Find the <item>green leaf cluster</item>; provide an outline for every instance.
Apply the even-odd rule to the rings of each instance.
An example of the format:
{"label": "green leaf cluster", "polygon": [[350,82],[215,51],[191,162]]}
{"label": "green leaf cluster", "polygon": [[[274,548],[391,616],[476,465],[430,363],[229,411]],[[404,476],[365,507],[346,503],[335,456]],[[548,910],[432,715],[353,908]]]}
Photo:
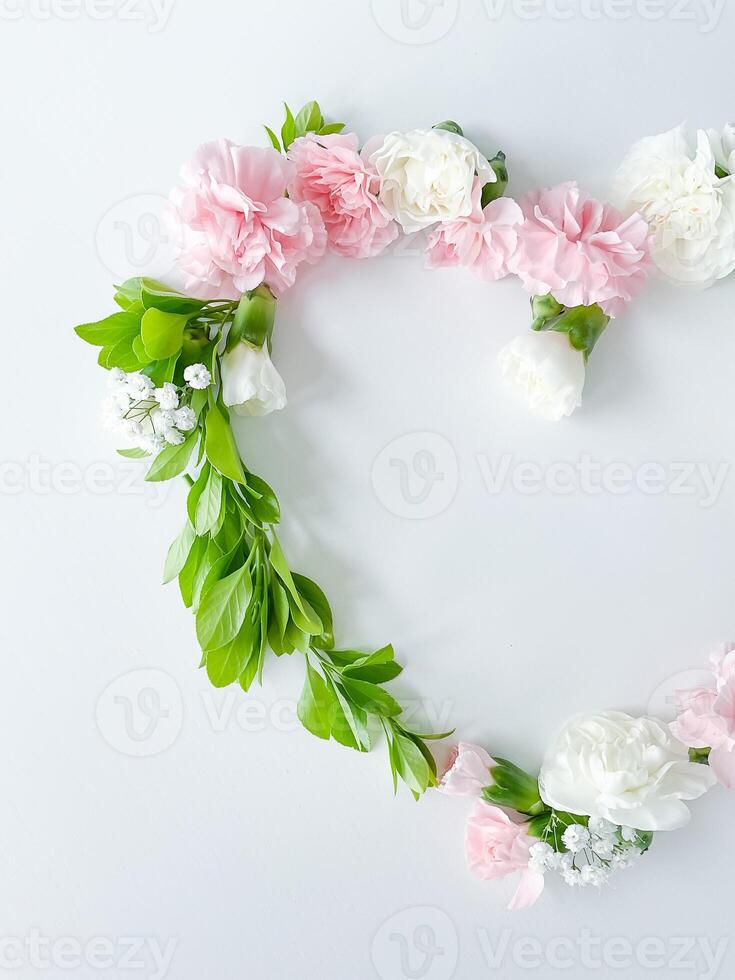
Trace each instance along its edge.
{"label": "green leaf cluster", "polygon": [[532,326],[533,331],[553,331],[567,334],[572,347],[584,354],[585,360],[587,360],[610,321],[610,317],[603,312],[599,305],[566,307],[560,304],[550,294],[531,298],[533,319]]}
{"label": "green leaf cluster", "polygon": [[288,104],[284,103],[285,113],[285,119],[280,132],[280,140],[274,131],[267,126],[264,127],[272,145],[278,152],[286,152],[294,140],[310,132],[320,135],[325,135],[341,132],[344,128],[344,123],[326,123],[319,105],[316,101],[308,102],[294,115]]}

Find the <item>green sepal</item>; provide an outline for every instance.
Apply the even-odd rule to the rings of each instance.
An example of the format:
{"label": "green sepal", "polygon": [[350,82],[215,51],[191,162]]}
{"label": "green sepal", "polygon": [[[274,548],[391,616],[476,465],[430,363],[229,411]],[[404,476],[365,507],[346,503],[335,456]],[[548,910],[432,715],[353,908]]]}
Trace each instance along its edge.
{"label": "green sepal", "polygon": [[506,760],[494,759],[494,764],[489,770],[492,782],[482,790],[482,796],[486,801],[500,806],[509,807],[521,813],[535,815],[542,813],[546,806],[540,798],[538,779]]}
{"label": "green sepal", "polygon": [[481,207],[483,208],[493,201],[503,197],[507,188],[509,180],[509,176],[506,164],[506,154],[499,150],[495,157],[488,161],[496,176],[495,182],[489,182],[483,186],[481,198]]}
{"label": "green sepal", "polygon": [[446,120],[437,124],[432,127],[433,129],[447,131],[456,135],[463,136],[464,134],[461,126],[456,122],[452,120]]}

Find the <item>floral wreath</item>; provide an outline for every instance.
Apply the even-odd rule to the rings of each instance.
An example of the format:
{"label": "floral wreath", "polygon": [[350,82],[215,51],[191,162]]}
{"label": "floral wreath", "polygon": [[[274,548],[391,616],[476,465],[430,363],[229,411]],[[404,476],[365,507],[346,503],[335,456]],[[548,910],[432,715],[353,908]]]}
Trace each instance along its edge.
{"label": "floral wreath", "polygon": [[735,645],[714,655],[710,685],[678,694],[674,724],[610,711],[571,720],[549,748],[537,778],[467,742],[456,746],[441,777],[427,742],[452,735],[415,732],[402,723],[402,707],[385,686],[402,672],[390,644],[374,651],[336,648],[330,603],[316,583],[291,569],[275,532],[281,513],[275,493],[242,459],[231,428],[231,415],[258,417],[286,406],[286,389],[270,357],[277,298],[293,285],[303,264],[317,262],[328,250],[350,258],[372,258],[401,235],[427,231],[426,256],[431,267],[464,266],[489,282],[514,274],[531,295],[532,329],[500,352],[501,374],[525,394],[531,410],[551,421],[568,416],[580,405],[587,360],[610,321],[620,315],[656,269],[672,283],[706,287],[735,271],[735,126],[700,133],[692,151],[683,127],[634,145],[616,176],[616,207],[589,197],[572,182],[531,193],[518,203],[505,195],[509,177],[504,153],[486,158],[454,122],[373,138],[364,147],[338,123],[326,123],[318,104],[310,101],[295,116],[288,107],[279,136],[266,126],[271,147],[251,147],[220,140],[200,145],[170,197],[167,216],[178,243],[179,289],[142,277],[115,287],[116,313],[75,329],[81,339],[101,349],[97,362],[109,371],[108,424],[133,442],[120,455],[151,458],[147,481],[166,481],[183,475],[189,485],[186,522],[165,558],[164,583],[177,578],[184,604],[194,612],[202,666],[215,688],[238,683],[245,692],[262,676],[268,655],[303,654],[306,672],[297,717],[312,734],[366,753],[382,728],[395,789],[400,778],[417,798],[428,788],[478,798],[466,828],[466,855],[471,872],[486,880],[521,875],[511,907],[527,907],[540,895],[548,871],[558,872],[568,885],[599,885],[649,849],[655,832],[679,829],[691,817],[687,805],[718,782],[735,787]]}

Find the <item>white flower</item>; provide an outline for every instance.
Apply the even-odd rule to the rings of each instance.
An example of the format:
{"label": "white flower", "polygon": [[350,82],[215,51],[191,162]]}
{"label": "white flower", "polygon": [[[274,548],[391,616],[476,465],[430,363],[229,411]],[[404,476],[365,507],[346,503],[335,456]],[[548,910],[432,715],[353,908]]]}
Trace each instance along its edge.
{"label": "white flower", "polygon": [[238,415],[259,416],[284,408],[287,403],[285,385],[273,364],[268,353],[267,345],[257,348],[244,341],[237,344],[233,350],[224,354],[221,359],[222,389],[224,403]]}
{"label": "white flower", "polygon": [[707,133],[699,130],[695,154],[690,147],[683,125],[670,132],[643,140],[633,147],[621,166],[616,179],[616,193],[625,212],[639,211],[648,222],[652,233],[652,256],[661,271],[673,282],[706,288],[735,270],[735,177],[719,178],[715,171],[715,152],[725,153],[730,147],[728,131],[720,140],[721,145],[714,151]]}
{"label": "white flower", "polygon": [[210,371],[201,363],[197,363],[192,365],[187,366],[184,371],[184,380],[192,389],[205,389],[211,384],[212,380]]}
{"label": "white flower", "polygon": [[144,451],[153,454],[157,453],[164,447],[165,442],[162,436],[154,434],[149,434],[147,435],[141,435],[137,440],[137,446]]}
{"label": "white flower", "polygon": [[587,864],[581,870],[582,885],[590,885],[599,887],[608,882],[610,877],[610,873],[608,869],[599,865]]}
{"label": "white flower", "polygon": [[724,128],[721,134],[712,129],[707,131],[708,138],[718,166],[731,175],[735,174],[735,124],[729,123]]}
{"label": "white flower", "polygon": [[154,394],[155,399],[163,410],[174,410],[178,408],[179,402],[178,390],[176,386],[169,382],[165,382],[161,388],[155,389]]}
{"label": "white flower", "polygon": [[571,824],[564,832],[562,836],[562,841],[570,852],[574,854],[583,850],[590,843],[590,834],[586,827],[576,824]]}
{"label": "white flower", "polygon": [[606,839],[616,839],[618,828],[614,823],[599,817],[591,817],[588,823],[588,827],[591,834],[597,838]]}
{"label": "white flower", "polygon": [[108,385],[114,388],[123,384],[126,382],[127,377],[126,373],[117,367],[114,367],[109,370],[108,377]]}
{"label": "white flower", "polygon": [[402,226],[406,233],[418,231],[439,221],[452,221],[472,214],[472,191],[476,172],[483,185],[497,180],[491,166],[474,145],[463,137],[445,130],[433,129],[388,134],[378,146],[369,145],[366,150],[369,161],[376,169],[381,181],[379,196],[388,211]]}
{"label": "white flower", "polygon": [[624,841],[629,842],[633,842],[637,839],[638,835],[636,829],[627,826],[623,826],[621,829],[621,836]]}
{"label": "white flower", "polygon": [[173,420],[176,427],[181,431],[191,431],[196,425],[197,421],[197,417],[195,413],[190,407],[186,406],[177,410],[174,414]]}
{"label": "white flower", "polygon": [[150,415],[151,422],[155,433],[163,435],[169,430],[175,427],[175,417],[173,412],[167,410],[163,411],[159,409],[154,409]]}
{"label": "white flower", "polygon": [[581,403],[581,396],[585,381],[585,364],[583,354],[572,347],[566,334],[550,331],[536,332],[530,331],[510,342],[498,355],[503,378],[524,393],[530,410],[546,419],[556,421],[571,414]]}
{"label": "white flower", "polygon": [[539,842],[532,845],[529,850],[529,868],[543,873],[548,870],[554,870],[558,864],[558,856],[552,847],[548,844],[544,842]]}
{"label": "white flower", "polygon": [[612,859],[614,852],[614,841],[608,838],[592,837],[590,844],[591,848],[597,856],[603,860],[608,861]]}
{"label": "white flower", "polygon": [[132,400],[139,401],[146,400],[152,398],[155,386],[149,377],[138,372],[127,374],[126,379],[125,389]]}
{"label": "white flower", "polygon": [[689,761],[687,748],[675,738],[661,722],[648,718],[637,719],[618,712],[605,712],[598,715],[582,716],[569,722],[548,751],[540,773],[539,783],[541,798],[552,808],[580,815],[603,817],[619,825],[633,826],[642,831],[664,831],[678,829],[690,820],[690,811],[683,801],[697,799],[715,784],[716,779],[708,768]]}
{"label": "white flower", "polygon": [[574,868],[569,868],[562,871],[562,877],[565,883],[571,887],[580,886],[582,885],[582,875],[581,871]]}
{"label": "white flower", "polygon": [[183,434],[177,429],[172,427],[164,430],[162,434],[166,443],[173,445],[179,445],[183,443],[185,438]]}

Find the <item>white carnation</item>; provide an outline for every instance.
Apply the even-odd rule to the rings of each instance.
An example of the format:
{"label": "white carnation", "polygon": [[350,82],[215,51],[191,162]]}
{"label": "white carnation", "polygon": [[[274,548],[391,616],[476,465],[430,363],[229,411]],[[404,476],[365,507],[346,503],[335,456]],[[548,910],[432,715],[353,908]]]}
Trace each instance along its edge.
{"label": "white carnation", "polygon": [[243,340],[221,358],[222,394],[225,405],[231,408],[235,414],[246,416],[262,416],[283,408],[287,405],[286,391],[284,383],[272,362],[266,344],[260,349]]}
{"label": "white carnation", "polygon": [[639,211],[648,222],[652,233],[652,257],[663,274],[676,283],[706,288],[735,270],[735,177],[718,177],[715,171],[717,153],[730,156],[735,149],[733,133],[727,130],[716,146],[706,132],[699,130],[696,152],[692,151],[686,136],[685,127],[681,126],[667,133],[642,140],[631,149],[616,177],[616,194],[625,212]]}
{"label": "white carnation", "polygon": [[446,222],[472,214],[472,189],[477,173],[482,184],[495,182],[497,178],[490,164],[472,143],[455,133],[439,129],[389,133],[374,149],[370,144],[365,150],[369,161],[376,169],[381,181],[379,196],[388,211],[402,226],[406,233],[418,231],[439,221]]}
{"label": "white carnation", "polygon": [[541,797],[549,807],[574,814],[601,817],[618,825],[634,827],[642,831],[666,831],[680,828],[690,820],[690,813],[685,801],[698,798],[714,785],[716,780],[709,768],[690,762],[687,748],[675,738],[661,722],[648,718],[634,718],[620,712],[606,712],[598,715],[582,716],[568,723],[548,751],[540,773],[539,784]]}
{"label": "white carnation", "polygon": [[580,404],[586,376],[584,355],[572,347],[566,334],[552,331],[536,332],[530,331],[510,342],[499,354],[499,361],[503,377],[524,395],[530,410],[548,420],[557,421],[572,414]]}

